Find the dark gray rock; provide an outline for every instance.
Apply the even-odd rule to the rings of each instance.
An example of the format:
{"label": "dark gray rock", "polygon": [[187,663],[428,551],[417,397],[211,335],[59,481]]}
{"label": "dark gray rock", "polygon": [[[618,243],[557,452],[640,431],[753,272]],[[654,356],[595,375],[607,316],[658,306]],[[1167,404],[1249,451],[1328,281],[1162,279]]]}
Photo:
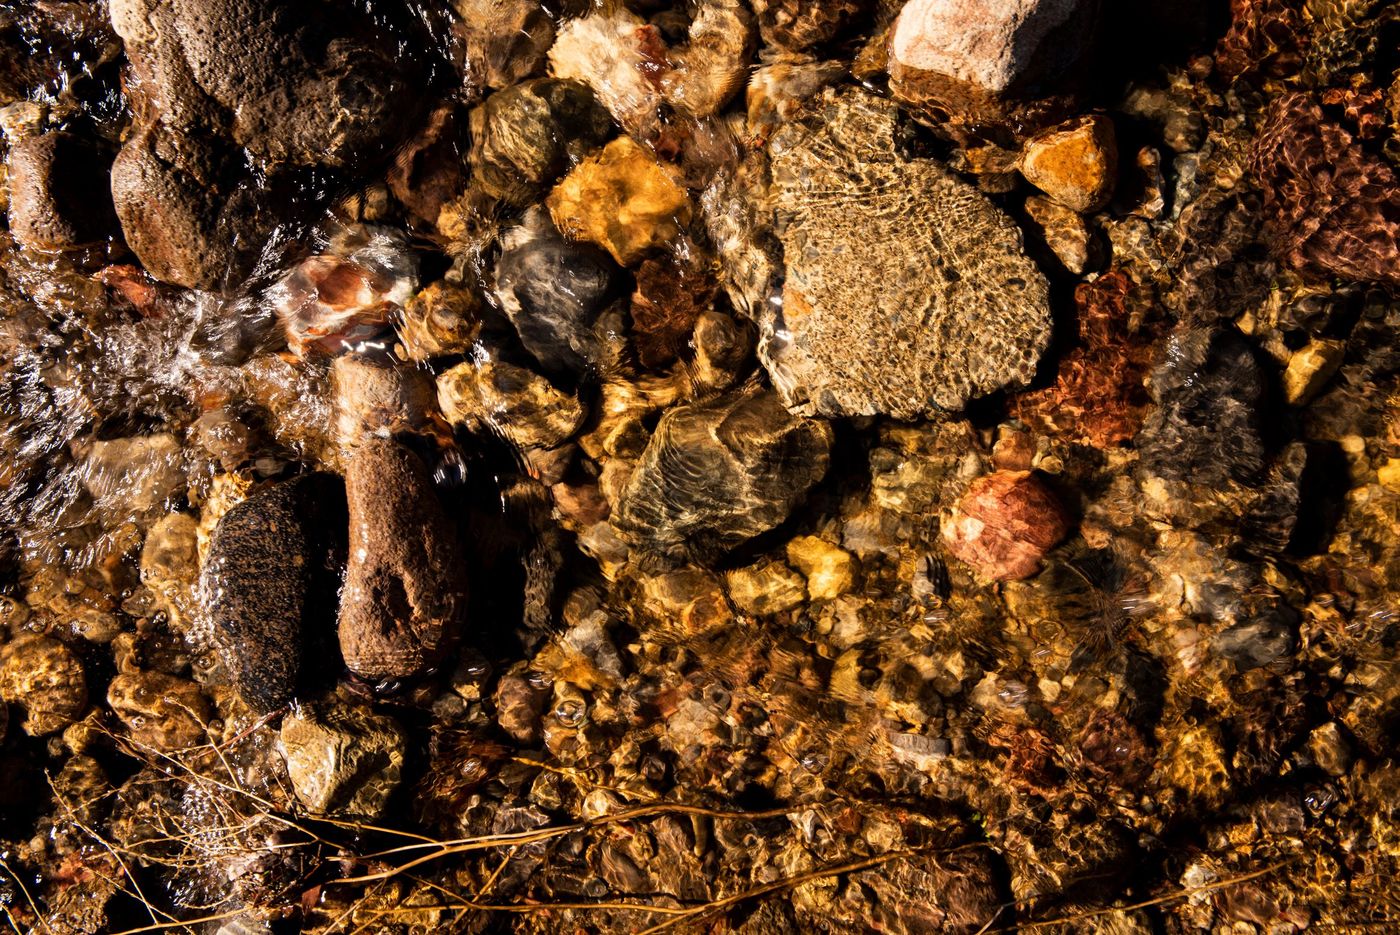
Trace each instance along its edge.
{"label": "dark gray rock", "polygon": [[108,180],[111,158],[95,144],[72,133],[57,131],[29,138],[17,144],[9,155],[9,179],[11,192],[10,229],[20,243],[27,247],[43,250],[61,250],[97,244],[116,236],[117,227]]}
{"label": "dark gray rock", "polygon": [[531,80],[495,93],[472,113],[472,175],[487,194],[511,204],[526,204],[544,194],[546,187],[608,138],[614,128],[609,114],[595,99],[588,87],[579,81],[547,78]]}
{"label": "dark gray rock", "polygon": [[611,521],[625,542],[663,560],[708,562],[781,523],[812,486],[826,474],[833,434],[827,422],[790,415],[776,394],[766,389],[747,389],[708,401],[677,406],[665,414],[622,493]]}
{"label": "dark gray rock", "polygon": [[1294,629],[1296,625],[1292,611],[1285,608],[1264,614],[1257,619],[1236,624],[1215,636],[1214,647],[1219,654],[1235,663],[1241,670],[1253,669],[1274,663],[1292,654],[1296,646]]}
{"label": "dark gray rock", "polygon": [[392,440],[376,438],[363,442],[351,459],[346,477],[350,522],[350,554],[339,614],[339,641],[346,665],[353,673],[374,683],[420,677],[442,661],[461,632],[467,610],[467,572],[455,525],[444,512],[426,466],[414,452]]}
{"label": "dark gray rock", "polygon": [[[253,711],[264,713],[276,710],[291,700],[306,676],[338,671],[338,666],[326,664],[326,650],[331,646],[340,573],[344,566],[347,519],[344,488],[340,479],[331,474],[314,474],[264,486],[225,514],[214,531],[200,584],[213,630],[213,643],[240,697]],[[314,666],[302,666],[309,653],[315,653]]]}
{"label": "dark gray rock", "polygon": [[565,241],[542,208],[535,207],[526,214],[521,225],[508,232],[503,239],[503,249],[496,268],[496,295],[525,347],[549,374],[579,373],[598,357],[599,349],[593,330],[594,322],[611,297],[620,270],[605,252],[590,245]]}

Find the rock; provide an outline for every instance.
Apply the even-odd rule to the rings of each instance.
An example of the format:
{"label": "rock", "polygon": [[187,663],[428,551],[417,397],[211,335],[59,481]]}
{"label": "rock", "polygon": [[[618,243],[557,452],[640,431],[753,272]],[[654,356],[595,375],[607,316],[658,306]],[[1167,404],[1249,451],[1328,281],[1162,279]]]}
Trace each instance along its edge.
{"label": "rock", "polygon": [[805,51],[829,42],[854,21],[875,6],[873,0],[754,0],[753,4],[761,36],[765,44],[796,52]]}
{"label": "rock", "polygon": [[[340,576],[346,560],[347,515],[343,482],[332,474],[311,474],[259,488],[223,514],[213,532],[200,586],[212,630],[213,644],[241,700],[257,714],[279,710],[291,700],[309,676],[326,675],[325,650],[331,644]],[[303,670],[303,659],[316,658],[319,665]]]}
{"label": "rock", "polygon": [[467,150],[468,121],[465,114],[453,102],[437,106],[412,138],[399,148],[387,177],[389,191],[416,219],[429,225],[435,225],[444,205],[461,195],[467,187],[469,168],[463,157]]}
{"label": "rock", "polygon": [[154,114],[162,124],[181,136],[212,131],[266,163],[344,167],[371,162],[387,152],[418,111],[421,97],[411,93],[411,57],[395,53],[398,45],[349,2],[334,2],[315,9],[268,0],[217,0],[196,3],[185,0],[115,0],[109,5],[113,27],[121,38],[138,81],[133,85],[137,114]]}
{"label": "rock", "polygon": [[463,35],[466,59],[463,65],[470,81],[492,88],[507,88],[539,72],[555,39],[554,24],[543,6],[534,0],[454,0],[453,5],[458,15],[459,28]]}
{"label": "rock", "polygon": [[612,515],[612,523],[623,540],[645,552],[674,562],[689,557],[704,564],[785,520],[792,508],[826,472],[832,440],[831,428],[823,421],[794,417],[785,411],[776,395],[766,390],[743,390],[708,401],[677,406],[664,413],[638,465],[628,481]]}
{"label": "rock", "polygon": [[629,137],[622,136],[607,145],[599,155],[584,160],[555,187],[546,201],[557,228],[573,239],[580,239],[604,247],[620,265],[631,265],[649,251],[670,243],[690,220],[691,206],[685,190],[658,164],[655,158]]}
{"label": "rock", "polygon": [[803,604],[807,597],[806,585],[803,577],[781,562],[769,561],[755,565],[731,570],[724,575],[730,599],[739,610],[755,616],[767,616],[786,612]]}
{"label": "rock", "polygon": [[1345,356],[1346,342],[1334,339],[1317,338],[1291,354],[1283,375],[1283,387],[1287,402],[1295,406],[1306,405],[1328,382],[1340,367]]}
{"label": "rock", "polygon": [[212,716],[212,707],[197,683],[154,671],[122,673],[113,679],[108,688],[107,701],[112,710],[125,725],[135,743],[164,752],[172,752],[192,747],[204,741],[207,725]]}
{"label": "rock", "polygon": [[1316,765],[1329,775],[1340,778],[1348,773],[1354,758],[1351,747],[1336,721],[1329,721],[1313,730],[1308,739],[1308,751]]}
{"label": "rock", "polygon": [[620,272],[607,254],[591,245],[572,243],[563,238],[543,210],[537,207],[525,213],[521,225],[508,231],[502,239],[502,251],[495,270],[495,294],[525,346],[548,374],[580,374],[600,353],[591,327],[609,300]]}
{"label": "rock", "polygon": [[1069,531],[1069,518],[1056,497],[1033,473],[1025,471],[998,471],[975,480],[941,524],[943,541],[952,554],[973,567],[982,578],[993,582],[1025,578],[1037,572],[1046,553],[1063,539]]}
{"label": "rock", "polygon": [[1098,240],[1083,217],[1074,211],[1042,196],[1031,196],[1024,201],[1027,215],[1041,228],[1040,232],[1047,245],[1069,272],[1080,275],[1099,258],[1100,250]]}
{"label": "rock", "polygon": [[423,362],[436,357],[457,355],[468,351],[480,333],[481,297],[472,289],[438,280],[416,293],[404,307],[398,329],[398,336],[403,348],[403,357],[409,361]]}
{"label": "rock", "polygon": [[314,814],[373,820],[382,814],[388,800],[400,782],[406,746],[406,734],[393,719],[358,706],[327,703],[306,706],[283,719],[278,741],[297,800]]}
{"label": "rock", "polygon": [[1105,115],[1088,115],[1079,117],[1032,137],[1027,143],[1021,157],[1020,170],[1027,180],[1059,203],[1082,214],[1093,213],[1105,207],[1111,198],[1117,178],[1117,145],[1113,122]]}
{"label": "rock", "polygon": [[672,639],[685,640],[713,635],[729,628],[734,623],[734,616],[717,577],[704,569],[688,567],[645,578],[642,582],[642,610],[652,618],[657,630]]}
{"label": "rock", "polygon": [[853,557],[847,552],[815,536],[799,536],[788,542],[786,549],[788,561],[807,576],[807,591],[812,600],[832,600],[852,590],[855,585],[856,566]]}
{"label": "rock", "polygon": [[156,522],[147,534],[140,558],[140,574],[142,582],[153,592],[177,629],[183,629],[191,618],[195,607],[192,592],[200,572],[197,548],[197,520],[187,513],[171,513]]}
{"label": "rock", "polygon": [[83,462],[83,481],[99,512],[114,521],[145,515],[170,504],[185,493],[186,481],[183,450],[174,436],[168,433],[93,441]]}
{"label": "rock", "polygon": [[781,308],[761,294],[740,295],[739,300],[760,323],[759,354],[785,404],[796,413],[836,416],[883,414],[910,420],[942,409],[957,410],[979,395],[1029,382],[1049,341],[1051,325],[1046,279],[1021,250],[1021,233],[1014,223],[975,189],[932,160],[899,160],[894,151],[895,105],[857,89],[824,92],[803,119],[781,126],[770,142],[777,231],[786,265]]}
{"label": "rock", "polygon": [[335,437],[342,451],[348,451],[365,439],[403,431],[430,432],[438,415],[436,391],[431,372],[422,367],[404,367],[375,354],[349,353],[336,358],[331,366],[330,377],[335,416]]}
{"label": "rock", "polygon": [[286,334],[289,348],[300,358],[312,353],[335,355],[356,348],[381,336],[413,295],[417,285],[417,261],[399,232],[386,228],[358,226],[341,229],[333,235],[324,252],[302,261],[267,291],[267,301],[272,305]]}
{"label": "rock", "polygon": [[10,199],[9,218],[10,230],[23,246],[43,251],[64,250],[102,244],[116,236],[119,229],[112,203],[109,175],[112,160],[93,143],[72,133],[55,131],[25,139],[10,150],[8,164]]}
{"label": "rock", "polygon": [[587,413],[576,396],[556,389],[544,378],[524,368],[500,361],[483,360],[462,363],[442,373],[437,380],[439,405],[444,416],[451,422],[464,425],[476,432],[499,435],[519,450],[534,448],[551,449],[563,444],[580,429]]}
{"label": "rock", "polygon": [[666,103],[683,115],[702,118],[716,114],[743,85],[754,49],[753,18],[742,0],[715,0],[711,3],[686,5],[685,37],[669,47],[660,29],[624,8],[603,9],[563,23],[549,55],[553,75],[585,82],[625,131],[647,141],[662,133],[662,108]]}
{"label": "rock", "polygon": [[1291,92],[1276,98],[1267,110],[1252,146],[1250,169],[1264,195],[1265,239],[1274,254],[1291,267],[1316,278],[1335,276],[1350,280],[1396,285],[1400,283],[1396,244],[1400,234],[1400,184],[1386,159],[1371,154],[1341,125],[1330,121],[1312,95]]}
{"label": "rock", "polygon": [[371,439],[362,444],[349,463],[346,479],[350,522],[349,559],[338,617],[341,652],[350,671],[371,682],[419,677],[440,663],[461,633],[466,614],[466,568],[455,528],[442,509],[426,466],[412,451],[388,439]]}
{"label": "rock", "polygon": [[842,81],[848,72],[840,62],[798,62],[767,63],[756,69],[748,84],[746,98],[747,130],[753,139],[766,139],[773,129],[799,112],[806,101],[826,88]]}
{"label": "rock", "polygon": [[1266,391],[1265,375],[1250,343],[1234,329],[1182,328],[1170,336],[1162,363],[1150,374],[1149,389],[1157,404],[1149,414],[1135,442],[1147,475],[1220,490],[1233,482],[1249,483],[1258,477],[1266,460],[1261,413]]}
{"label": "rock", "polygon": [[718,284],[702,258],[692,261],[668,252],[660,256],[644,260],[635,272],[636,286],[630,305],[633,338],[641,364],[647,368],[660,369],[678,359],[686,351],[700,315],[713,300],[718,290]]}
{"label": "rock", "polygon": [[735,384],[748,368],[753,347],[752,329],[728,314],[717,311],[706,311],[699,316],[690,340],[694,355],[692,366],[687,371],[695,395],[726,389]]}
{"label": "rock", "polygon": [[1296,645],[1294,630],[1295,623],[1289,619],[1291,611],[1284,611],[1267,613],[1257,619],[1240,622],[1225,629],[1215,637],[1214,648],[1221,656],[1232,661],[1242,670],[1257,668],[1275,663],[1294,652]]}
{"label": "rock", "polygon": [[1009,99],[1044,92],[1040,84],[1063,84],[1074,77],[1095,39],[1099,7],[1097,0],[909,0],[892,26],[889,56],[890,88],[896,99],[915,105],[986,117],[1005,116],[1004,106]]}
{"label": "rock", "polygon": [[470,156],[474,179],[486,194],[510,204],[524,205],[536,200],[561,176],[604,142],[614,129],[610,115],[595,99],[588,86],[579,81],[541,78],[514,85],[492,95],[472,113],[472,147]]}
{"label": "rock", "polygon": [[0,700],[24,708],[23,728],[30,736],[39,737],[56,732],[76,720],[87,707],[88,696],[84,669],[79,659],[66,644],[50,637],[26,635],[0,647]]}

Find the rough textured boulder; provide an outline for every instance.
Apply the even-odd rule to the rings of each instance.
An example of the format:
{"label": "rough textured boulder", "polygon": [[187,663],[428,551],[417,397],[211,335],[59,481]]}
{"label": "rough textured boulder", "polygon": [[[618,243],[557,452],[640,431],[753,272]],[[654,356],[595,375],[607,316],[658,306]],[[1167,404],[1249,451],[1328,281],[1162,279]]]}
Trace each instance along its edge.
{"label": "rough textured boulder", "polygon": [[29,138],[15,145],[9,156],[11,203],[9,214],[10,229],[22,245],[43,250],[61,250],[96,244],[114,236],[117,228],[108,181],[111,154],[105,154],[94,144],[72,133],[57,131]]}

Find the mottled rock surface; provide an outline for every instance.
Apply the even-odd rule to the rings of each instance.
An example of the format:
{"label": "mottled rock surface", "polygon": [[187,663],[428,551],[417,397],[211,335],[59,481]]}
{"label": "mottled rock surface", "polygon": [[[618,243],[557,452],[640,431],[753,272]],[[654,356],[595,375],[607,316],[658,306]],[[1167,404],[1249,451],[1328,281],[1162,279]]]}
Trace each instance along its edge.
{"label": "mottled rock surface", "polygon": [[384,439],[371,439],[362,444],[349,464],[346,479],[350,521],[349,559],[339,613],[339,638],[346,665],[356,675],[374,682],[417,677],[439,663],[460,635],[465,620],[467,575],[455,524],[444,513],[427,469],[419,457],[399,443]]}
{"label": "mottled rock surface", "polygon": [[42,250],[60,250],[96,244],[114,236],[117,230],[108,177],[111,157],[90,141],[71,133],[56,131],[25,139],[11,149],[8,162],[10,195],[9,224],[16,239],[26,246]]}
{"label": "mottled rock surface", "polygon": [[141,671],[120,674],[108,686],[107,701],[112,710],[126,726],[133,740],[139,744],[165,752],[181,750],[202,742],[213,709],[196,682],[155,671]]}
{"label": "mottled rock surface", "polygon": [[1118,172],[1116,136],[1112,121],[1100,114],[1078,118],[1039,134],[1028,141],[1021,160],[1021,171],[1028,181],[1060,203],[1080,213],[1091,213],[1105,207],[1112,194]]}
{"label": "mottled rock surface", "polygon": [[278,739],[296,797],[312,813],[374,819],[381,814],[388,799],[399,784],[406,743],[405,733],[393,719],[358,706],[320,704],[307,706],[283,719]]}
{"label": "mottled rock surface", "polygon": [[[213,534],[201,581],[215,647],[241,699],[255,712],[268,713],[288,703],[303,683],[302,661],[313,651],[325,663],[325,649],[331,644],[339,579],[345,560],[347,518],[344,487],[339,478],[328,474],[313,474],[263,487],[224,514]],[[317,665],[317,674],[324,676],[332,666]]]}
{"label": "mottled rock surface", "polygon": [[88,698],[85,673],[81,661],[65,643],[49,637],[28,635],[0,647],[0,700],[19,706],[24,712],[23,728],[27,734],[38,737],[60,730],[79,716],[86,707]]}
{"label": "mottled rock surface", "polygon": [[902,160],[894,151],[895,106],[859,90],[825,91],[804,119],[781,127],[771,140],[772,190],[786,270],[781,311],[764,302],[755,309],[763,332],[759,354],[784,401],[794,412],[832,416],[884,414],[907,420],[942,410],[960,410],[969,400],[1001,388],[1029,383],[1051,335],[1047,280],[1023,251],[1020,229],[978,191],[932,160]]}
{"label": "mottled rock surface", "polygon": [[815,483],[825,474],[832,440],[831,430],[823,421],[791,416],[771,391],[746,389],[705,403],[682,405],[666,411],[613,512],[612,522],[623,539],[643,551],[665,559],[708,561],[779,524]]}
{"label": "mottled rock surface", "polygon": [[942,537],[950,552],[973,567],[984,579],[996,581],[1024,578],[1039,570],[1044,555],[1064,538],[1069,528],[1069,518],[1053,492],[1033,473],[1026,471],[998,471],[973,482],[942,525]]}
{"label": "mottled rock surface", "polygon": [[477,431],[498,434],[519,449],[556,447],[572,436],[582,425],[586,413],[576,396],[558,390],[542,377],[526,369],[503,362],[489,361],[462,363],[444,372],[437,379],[439,406],[448,421],[467,425]]}

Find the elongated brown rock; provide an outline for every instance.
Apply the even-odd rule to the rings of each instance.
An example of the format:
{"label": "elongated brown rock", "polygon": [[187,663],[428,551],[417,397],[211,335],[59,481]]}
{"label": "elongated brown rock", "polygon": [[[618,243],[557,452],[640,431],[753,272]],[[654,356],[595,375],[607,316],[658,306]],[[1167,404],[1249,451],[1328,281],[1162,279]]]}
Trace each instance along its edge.
{"label": "elongated brown rock", "polygon": [[360,446],[347,470],[347,495],[350,517],[349,559],[339,615],[339,639],[346,666],[357,675],[376,682],[419,677],[442,661],[460,632],[466,612],[466,569],[455,527],[443,511],[426,466],[410,449],[388,439],[371,439]]}

